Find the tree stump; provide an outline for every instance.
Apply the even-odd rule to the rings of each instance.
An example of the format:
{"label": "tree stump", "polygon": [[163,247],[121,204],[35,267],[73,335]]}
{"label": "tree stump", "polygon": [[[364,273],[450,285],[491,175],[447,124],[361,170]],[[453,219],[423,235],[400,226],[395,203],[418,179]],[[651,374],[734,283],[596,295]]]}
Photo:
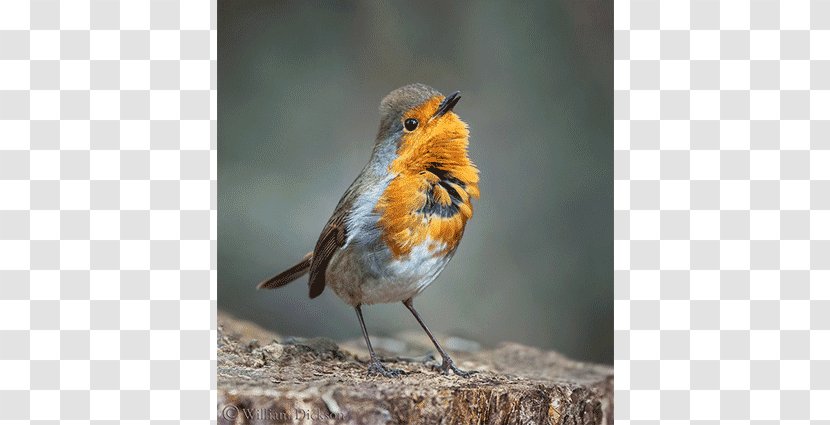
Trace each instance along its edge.
{"label": "tree stump", "polygon": [[394,378],[369,376],[367,372],[368,354],[361,339],[338,344],[325,338],[302,339],[292,338],[284,339],[253,324],[220,312],[218,334],[218,397],[217,418],[219,424],[294,424],[298,423],[409,424],[613,424],[613,371],[611,367],[574,361],[559,354],[513,343],[504,343],[494,349],[482,349],[477,343],[456,338],[440,338],[460,368],[479,372],[467,378],[443,375],[434,368],[441,362],[423,354],[433,351],[427,339],[408,332],[393,339],[373,337],[373,342],[385,365],[404,370],[405,375]]}

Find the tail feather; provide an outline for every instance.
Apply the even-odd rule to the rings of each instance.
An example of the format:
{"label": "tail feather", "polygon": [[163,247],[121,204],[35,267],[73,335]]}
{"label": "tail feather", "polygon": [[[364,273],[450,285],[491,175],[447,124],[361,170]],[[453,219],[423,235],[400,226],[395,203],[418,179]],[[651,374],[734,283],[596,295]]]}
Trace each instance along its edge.
{"label": "tail feather", "polygon": [[286,285],[308,273],[312,260],[312,251],[304,256],[300,262],[286,270],[273,277],[264,281],[257,285],[257,289],[274,289]]}

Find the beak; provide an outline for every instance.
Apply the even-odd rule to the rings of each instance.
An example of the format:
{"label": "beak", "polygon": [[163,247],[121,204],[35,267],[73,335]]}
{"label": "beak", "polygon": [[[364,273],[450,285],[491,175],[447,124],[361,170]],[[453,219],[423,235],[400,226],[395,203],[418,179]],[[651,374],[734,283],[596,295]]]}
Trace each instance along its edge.
{"label": "beak", "polygon": [[439,106],[437,110],[434,114],[432,118],[433,119],[440,117],[451,111],[461,98],[460,92],[458,91],[453,93],[445,97],[445,98]]}

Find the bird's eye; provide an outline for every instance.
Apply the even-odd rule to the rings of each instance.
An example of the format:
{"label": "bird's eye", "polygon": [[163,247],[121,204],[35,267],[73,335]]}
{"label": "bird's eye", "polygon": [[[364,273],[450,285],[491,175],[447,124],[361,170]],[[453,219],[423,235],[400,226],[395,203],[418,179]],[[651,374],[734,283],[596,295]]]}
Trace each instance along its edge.
{"label": "bird's eye", "polygon": [[417,119],[411,118],[409,118],[404,121],[404,126],[407,131],[412,131],[416,129],[418,127],[419,123]]}

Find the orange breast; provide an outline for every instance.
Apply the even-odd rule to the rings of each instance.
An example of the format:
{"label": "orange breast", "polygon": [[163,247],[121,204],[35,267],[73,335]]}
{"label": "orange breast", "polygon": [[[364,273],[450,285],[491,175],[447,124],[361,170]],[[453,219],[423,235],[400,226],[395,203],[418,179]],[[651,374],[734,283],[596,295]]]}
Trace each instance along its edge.
{"label": "orange breast", "polygon": [[[432,183],[429,173],[424,174],[402,174],[395,178],[386,189],[378,205],[381,216],[379,223],[384,241],[396,257],[406,255],[415,247],[420,245],[429,239],[434,250],[439,250],[445,253],[454,250],[462,237],[465,225],[473,212],[470,197],[479,195],[475,185],[451,183]],[[451,187],[459,195],[451,196],[444,185]]]}

